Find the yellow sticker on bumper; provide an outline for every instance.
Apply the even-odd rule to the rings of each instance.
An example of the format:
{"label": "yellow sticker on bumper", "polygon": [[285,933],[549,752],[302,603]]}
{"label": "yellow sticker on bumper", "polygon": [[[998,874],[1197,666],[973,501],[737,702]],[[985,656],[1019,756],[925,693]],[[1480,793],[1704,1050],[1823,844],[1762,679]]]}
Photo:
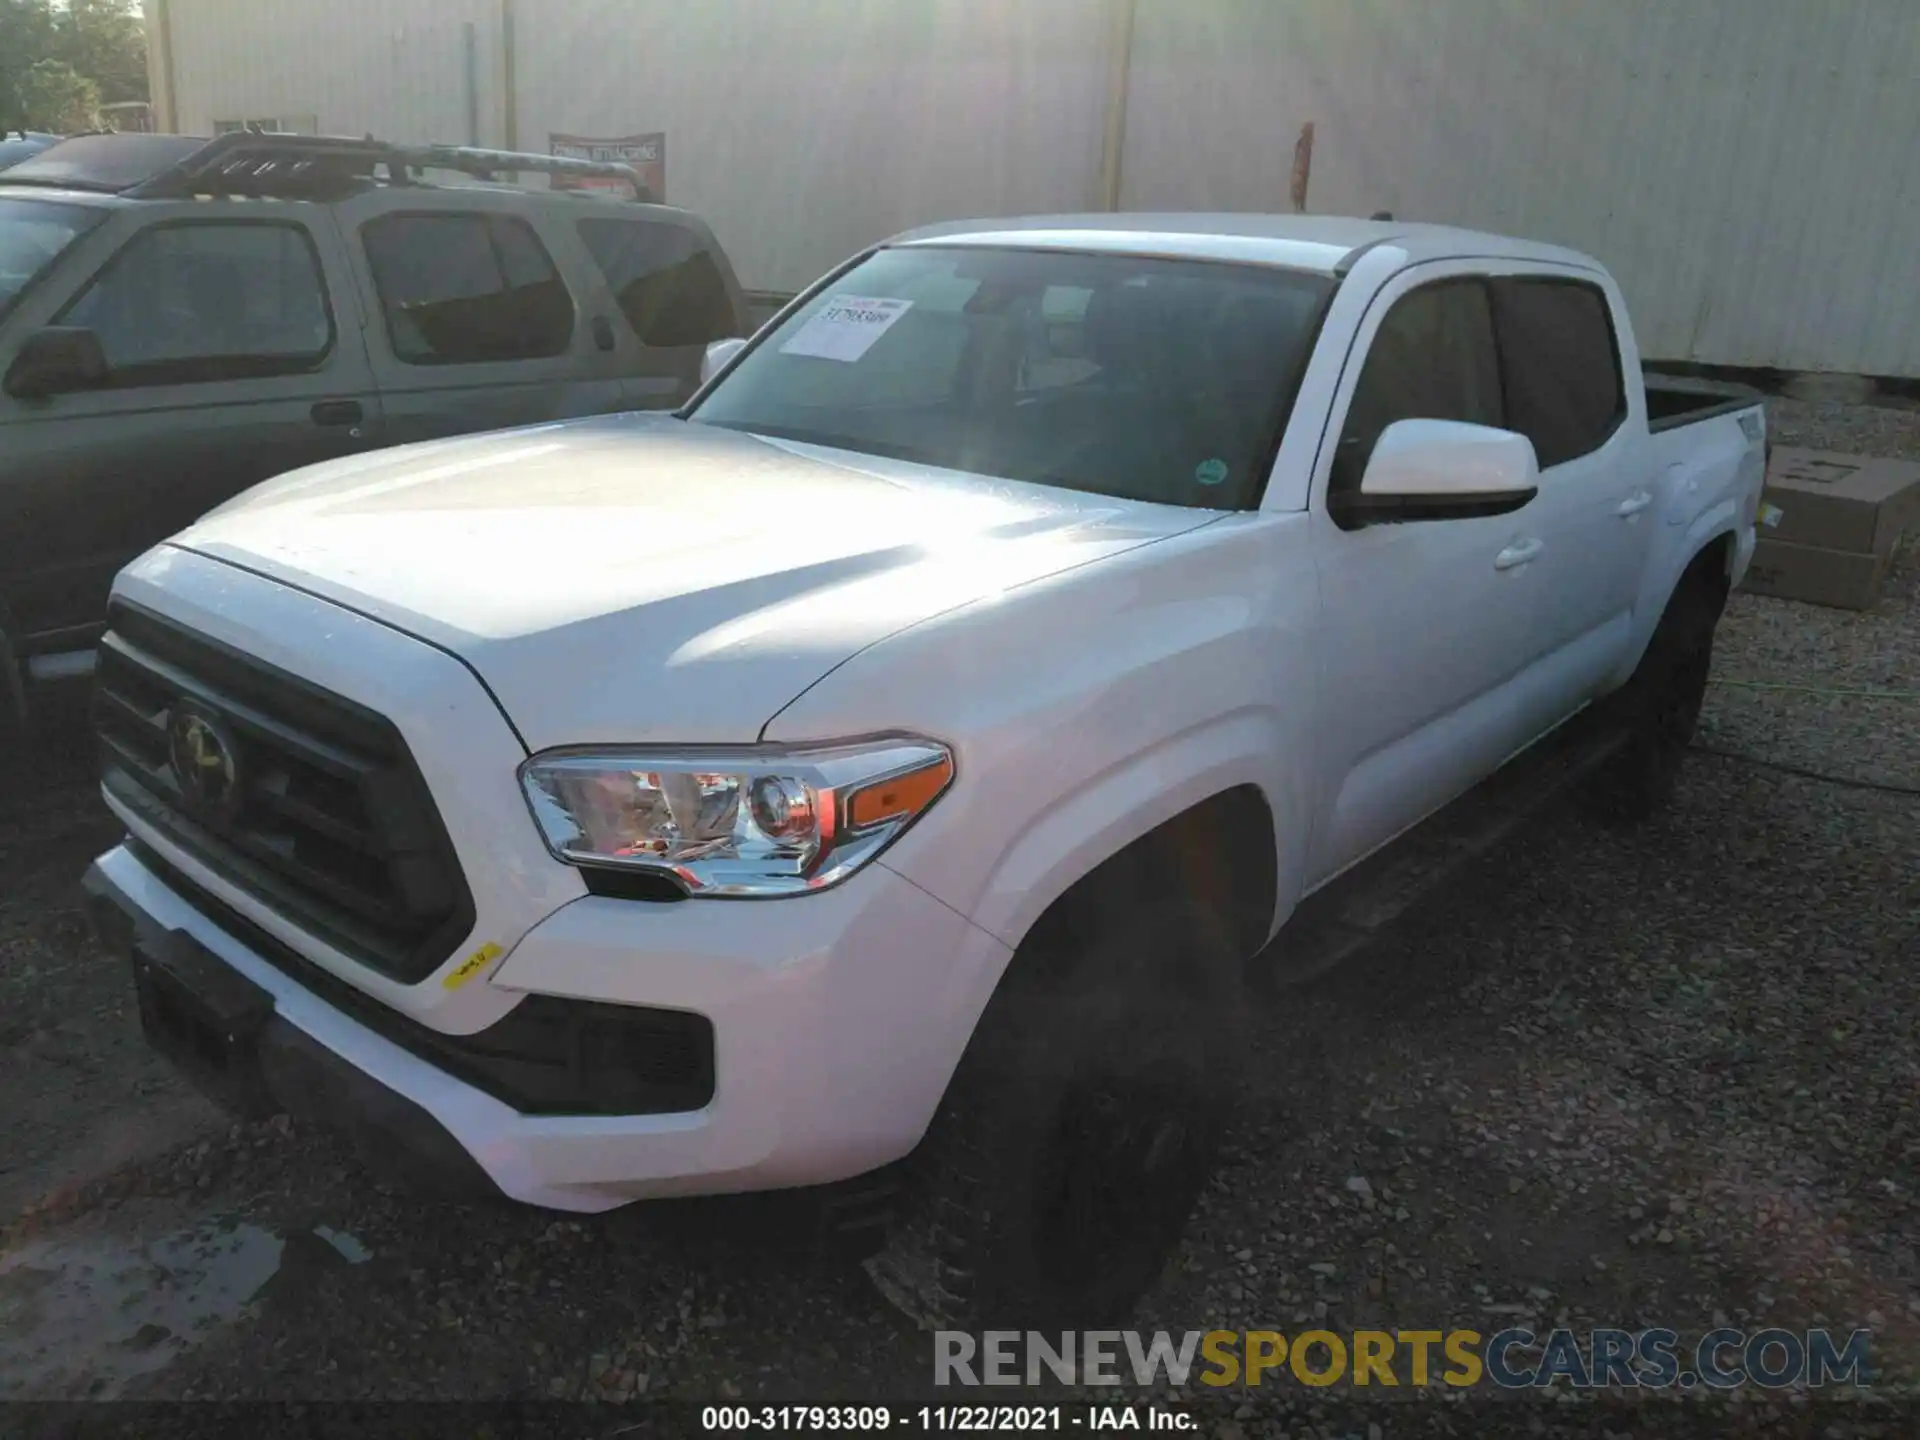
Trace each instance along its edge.
{"label": "yellow sticker on bumper", "polygon": [[459,988],[479,974],[503,953],[502,947],[496,943],[490,942],[483,945],[446,976],[443,982],[444,988],[451,991]]}

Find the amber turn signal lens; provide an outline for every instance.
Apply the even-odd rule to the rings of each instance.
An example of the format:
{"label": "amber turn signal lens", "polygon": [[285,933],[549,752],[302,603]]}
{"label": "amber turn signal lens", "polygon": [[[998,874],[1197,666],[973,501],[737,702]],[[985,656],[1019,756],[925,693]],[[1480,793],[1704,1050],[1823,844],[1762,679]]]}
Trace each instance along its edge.
{"label": "amber turn signal lens", "polygon": [[953,774],[952,759],[944,757],[919,769],[871,784],[853,792],[847,797],[845,812],[847,828],[856,832],[885,822],[916,815],[941,794],[951,781]]}

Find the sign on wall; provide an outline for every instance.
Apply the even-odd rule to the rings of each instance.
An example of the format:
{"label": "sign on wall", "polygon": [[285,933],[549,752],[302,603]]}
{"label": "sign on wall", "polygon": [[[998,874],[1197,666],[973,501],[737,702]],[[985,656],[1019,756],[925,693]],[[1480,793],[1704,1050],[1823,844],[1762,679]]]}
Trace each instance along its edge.
{"label": "sign on wall", "polygon": [[[550,137],[550,153],[555,156],[629,165],[637,170],[657,201],[665,201],[665,136],[663,131],[617,138],[594,138],[553,133]],[[596,177],[553,175],[551,182],[554,189],[583,189],[620,188],[620,181]]]}

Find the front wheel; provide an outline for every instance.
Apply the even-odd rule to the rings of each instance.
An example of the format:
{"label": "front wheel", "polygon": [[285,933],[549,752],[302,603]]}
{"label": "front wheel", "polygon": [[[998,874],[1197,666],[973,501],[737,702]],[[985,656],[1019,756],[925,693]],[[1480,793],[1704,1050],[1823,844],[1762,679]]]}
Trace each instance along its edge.
{"label": "front wheel", "polygon": [[915,1163],[922,1184],[935,1319],[970,1326],[1081,1329],[1119,1322],[1157,1278],[1214,1168],[1241,1074],[1244,1011],[1231,927],[1202,908],[1175,903],[1126,915],[1069,954],[1024,967],[1021,956],[985,1014]]}

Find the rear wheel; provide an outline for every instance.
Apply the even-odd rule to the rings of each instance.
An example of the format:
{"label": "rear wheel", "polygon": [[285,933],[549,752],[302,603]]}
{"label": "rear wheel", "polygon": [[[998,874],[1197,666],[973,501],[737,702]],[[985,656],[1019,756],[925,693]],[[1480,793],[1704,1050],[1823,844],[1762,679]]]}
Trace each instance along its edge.
{"label": "rear wheel", "polygon": [[1685,754],[1696,732],[1711,669],[1713,637],[1725,600],[1725,589],[1698,575],[1689,578],[1670,602],[1634,675],[1611,700],[1626,721],[1630,736],[1625,747],[1590,778],[1582,797],[1588,813],[1605,823],[1626,825],[1643,822],[1671,802]]}
{"label": "rear wheel", "polygon": [[1193,905],[1170,904],[1128,914],[1063,956],[1022,956],[988,1008],[915,1164],[923,1191],[932,1308],[942,1322],[1027,1328],[1087,1328],[1121,1320],[1158,1277],[1216,1163],[1241,1071],[1244,1017],[1237,955],[1225,920]]}
{"label": "rear wheel", "polygon": [[[0,783],[9,786],[26,775],[29,733],[24,674],[4,629],[0,627]],[[0,623],[4,623],[4,611],[0,609]]]}

